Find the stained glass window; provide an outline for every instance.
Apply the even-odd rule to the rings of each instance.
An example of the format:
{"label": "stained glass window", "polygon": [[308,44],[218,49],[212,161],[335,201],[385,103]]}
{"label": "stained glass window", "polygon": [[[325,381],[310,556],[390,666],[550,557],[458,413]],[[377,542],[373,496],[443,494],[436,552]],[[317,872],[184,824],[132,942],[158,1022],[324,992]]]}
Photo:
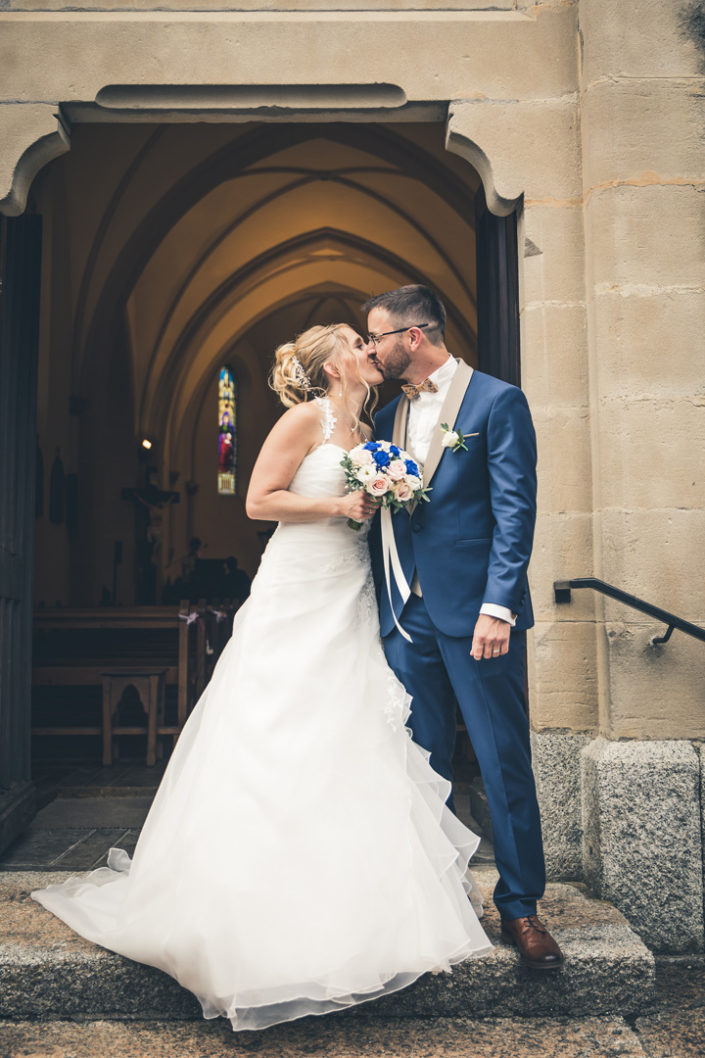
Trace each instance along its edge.
{"label": "stained glass window", "polygon": [[220,369],[218,384],[218,493],[222,495],[234,495],[236,491],[237,473],[237,385],[232,370],[225,366]]}

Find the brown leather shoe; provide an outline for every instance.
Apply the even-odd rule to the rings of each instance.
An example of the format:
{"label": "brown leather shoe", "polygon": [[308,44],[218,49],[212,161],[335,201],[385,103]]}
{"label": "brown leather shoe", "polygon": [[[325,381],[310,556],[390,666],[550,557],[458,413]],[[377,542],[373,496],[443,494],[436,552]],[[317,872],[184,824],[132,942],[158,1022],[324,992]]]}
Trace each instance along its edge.
{"label": "brown leather shoe", "polygon": [[564,957],[559,947],[537,915],[533,914],[513,920],[502,920],[502,939],[515,944],[523,960],[532,968],[544,970],[558,970],[564,962]]}

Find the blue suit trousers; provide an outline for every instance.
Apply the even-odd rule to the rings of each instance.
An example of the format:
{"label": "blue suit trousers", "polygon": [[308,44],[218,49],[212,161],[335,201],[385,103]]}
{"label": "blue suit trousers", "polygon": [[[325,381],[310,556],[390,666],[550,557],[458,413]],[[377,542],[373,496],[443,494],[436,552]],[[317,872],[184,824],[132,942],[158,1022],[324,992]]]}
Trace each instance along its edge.
{"label": "blue suit trousers", "polygon": [[501,916],[508,920],[536,913],[536,901],[544,894],[545,877],[540,818],[531,763],[529,727],[524,688],[526,642],[524,632],[511,631],[509,652],[500,658],[475,661],[470,654],[472,638],[449,637],[434,627],[422,598],[412,595],[404,608],[400,622],[414,640],[410,645],[395,628],[384,640],[385,653],[391,668],[413,697],[409,722],[415,742],[431,752],[430,764],[439,774],[452,781],[452,762],[456,733],[455,698],[459,705],[477,757],[485,787],[493,826],[495,861],[500,876],[493,897]]}

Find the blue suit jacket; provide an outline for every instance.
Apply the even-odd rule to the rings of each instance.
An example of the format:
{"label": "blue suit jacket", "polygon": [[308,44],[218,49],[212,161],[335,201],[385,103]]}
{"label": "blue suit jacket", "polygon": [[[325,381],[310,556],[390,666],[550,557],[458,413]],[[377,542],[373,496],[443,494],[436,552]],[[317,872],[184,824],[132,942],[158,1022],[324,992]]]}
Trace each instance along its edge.
{"label": "blue suit jacket", "polygon": [[[397,549],[408,584],[416,569],[429,615],[439,631],[454,637],[471,636],[483,601],[506,606],[517,615],[516,629],[526,629],[534,623],[526,571],[532,548],[536,509],[536,440],[528,405],[522,390],[475,370],[465,390],[457,416],[448,425],[469,435],[465,440],[468,451],[444,449],[434,473],[429,452],[430,490],[429,503],[418,503],[411,514],[406,509],[392,516]],[[375,517],[370,536],[374,572],[380,607],[381,635],[389,635],[395,623],[384,578],[379,517]],[[405,408],[396,409],[403,395],[383,408],[375,418],[376,438],[404,443],[405,437],[393,438],[395,415],[405,420]],[[392,579],[392,596],[397,619],[404,605]]]}

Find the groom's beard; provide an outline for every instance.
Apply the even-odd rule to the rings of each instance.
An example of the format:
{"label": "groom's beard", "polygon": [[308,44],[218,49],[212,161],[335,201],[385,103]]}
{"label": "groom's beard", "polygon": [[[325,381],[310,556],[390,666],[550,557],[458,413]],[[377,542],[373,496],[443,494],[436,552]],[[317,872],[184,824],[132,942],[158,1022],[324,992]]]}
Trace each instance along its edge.
{"label": "groom's beard", "polygon": [[376,356],[374,362],[386,381],[393,380],[405,381],[406,373],[411,363],[411,358],[402,341],[397,339],[392,347],[385,354],[383,360]]}

